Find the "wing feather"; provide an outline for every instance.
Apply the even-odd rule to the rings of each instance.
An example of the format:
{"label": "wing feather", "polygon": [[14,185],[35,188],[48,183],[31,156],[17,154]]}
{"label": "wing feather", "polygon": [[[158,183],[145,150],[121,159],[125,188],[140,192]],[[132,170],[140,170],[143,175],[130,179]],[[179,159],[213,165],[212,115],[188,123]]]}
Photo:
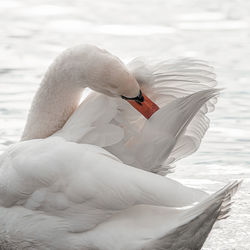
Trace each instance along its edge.
{"label": "wing feather", "polygon": [[[142,131],[151,121],[145,119],[125,101],[121,99],[108,97],[97,93],[91,93],[82,103],[65,125],[62,130],[56,133],[57,136],[61,136],[70,141],[81,143],[89,143],[103,147],[124,162],[124,163],[163,175],[173,171],[175,162],[193,153],[199,148],[201,141],[209,126],[209,120],[206,113],[213,111],[216,100],[216,94],[210,97],[204,103],[188,123],[188,124],[175,141],[171,139],[175,134],[159,134],[157,138],[166,137],[165,146],[171,149],[169,154],[165,154],[165,160],[162,156],[160,163],[147,160],[150,156],[145,154],[145,160],[138,163],[138,151],[134,150],[139,144],[142,137],[148,138],[148,141],[143,140],[149,151],[157,151],[154,143],[160,145],[157,141],[152,139],[154,131],[148,132],[152,135],[147,137]],[[201,60],[186,58],[174,60],[156,61],[137,58],[128,64],[128,68],[134,75],[141,86],[142,91],[147,95],[161,107],[160,111],[164,108],[177,100],[181,103],[181,99],[200,91],[212,90],[216,83],[216,77],[211,66],[206,62]],[[173,115],[169,115],[165,122],[167,122],[172,119]],[[162,113],[162,116],[170,114],[166,112]],[[181,115],[176,112],[176,116]],[[147,166],[150,162],[151,166]]]}

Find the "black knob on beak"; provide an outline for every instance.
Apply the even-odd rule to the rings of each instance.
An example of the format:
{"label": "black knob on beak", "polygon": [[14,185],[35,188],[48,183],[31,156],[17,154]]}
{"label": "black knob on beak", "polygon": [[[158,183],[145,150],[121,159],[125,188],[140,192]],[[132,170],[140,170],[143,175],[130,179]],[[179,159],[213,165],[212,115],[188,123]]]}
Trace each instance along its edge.
{"label": "black knob on beak", "polygon": [[122,96],[121,95],[122,99],[129,100],[133,100],[137,102],[137,103],[141,105],[141,104],[144,100],[143,94],[142,93],[140,89],[139,95],[135,97],[131,98],[125,97],[126,96]]}

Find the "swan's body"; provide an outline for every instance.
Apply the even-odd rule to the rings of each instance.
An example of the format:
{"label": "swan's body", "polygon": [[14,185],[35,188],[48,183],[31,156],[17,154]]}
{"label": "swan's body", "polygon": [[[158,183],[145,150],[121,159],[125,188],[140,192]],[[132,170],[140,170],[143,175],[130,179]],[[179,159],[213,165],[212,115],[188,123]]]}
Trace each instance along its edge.
{"label": "swan's body", "polygon": [[[10,146],[0,158],[0,249],[80,249],[97,250],[188,249],[199,249],[202,245],[216,220],[224,217],[228,210],[228,201],[240,183],[235,182],[211,196],[202,191],[184,186],[168,178],[159,175],[170,171],[170,164],[197,149],[208,125],[208,121],[205,115],[211,102],[217,91],[213,89],[206,90],[214,81],[214,76],[201,61],[176,61],[175,73],[167,74],[171,67],[167,70],[155,64],[151,72],[143,64],[130,64],[131,74],[120,61],[106,52],[91,46],[70,50],[57,59],[48,72],[34,100],[23,136],[24,141]],[[87,86],[102,93],[112,96],[124,95],[130,97],[137,95],[140,88],[161,106],[148,122],[123,102],[116,98],[93,93],[77,108],[82,89]],[[190,94],[180,90],[186,87],[184,82],[190,83],[190,79],[196,79],[190,86]],[[180,84],[177,90],[173,83]],[[200,69],[194,71],[192,67]]]}

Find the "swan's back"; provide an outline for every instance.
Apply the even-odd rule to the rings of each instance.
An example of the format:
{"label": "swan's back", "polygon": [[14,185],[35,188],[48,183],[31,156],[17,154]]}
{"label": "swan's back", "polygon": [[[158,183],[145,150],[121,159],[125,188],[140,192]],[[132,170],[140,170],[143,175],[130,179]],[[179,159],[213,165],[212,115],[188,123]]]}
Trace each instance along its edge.
{"label": "swan's back", "polygon": [[[185,209],[183,211],[176,208],[188,205],[206,198],[207,194],[199,190],[186,187],[170,179],[134,168],[123,164],[108,152],[102,148],[92,145],[72,143],[56,136],[41,140],[33,140],[22,142],[12,146],[1,156],[0,193],[0,224],[1,228],[0,235],[0,241],[5,249],[72,249],[133,249],[138,250],[142,249],[141,240],[150,234],[153,239],[157,240],[158,236],[166,234],[183,223],[180,218],[187,217],[184,221],[188,222],[197,214],[191,213],[190,219]],[[134,240],[131,246],[125,241],[120,241],[120,247],[111,239],[124,234]],[[133,233],[138,227],[138,235]],[[203,213],[203,205],[199,211]],[[157,213],[158,219],[153,219]],[[143,230],[140,225],[146,225]],[[215,220],[220,214],[214,216]],[[137,223],[137,218],[142,222]],[[127,230],[128,225],[132,230]],[[161,209],[163,213],[158,213]],[[221,195],[221,199],[225,197]],[[166,223],[162,223],[165,219]]]}

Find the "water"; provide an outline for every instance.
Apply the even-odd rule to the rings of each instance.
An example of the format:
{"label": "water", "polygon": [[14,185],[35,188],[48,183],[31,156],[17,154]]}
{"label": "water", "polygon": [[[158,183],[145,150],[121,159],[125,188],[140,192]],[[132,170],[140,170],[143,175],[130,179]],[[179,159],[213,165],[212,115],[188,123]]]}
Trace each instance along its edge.
{"label": "water", "polygon": [[107,0],[103,1],[57,0],[21,0],[0,0],[0,44],[0,151],[7,145],[19,140],[24,125],[30,103],[44,72],[55,56],[65,48],[82,43],[92,43],[105,48],[126,61],[136,56],[176,57],[185,56],[198,57],[212,62],[218,75],[219,86],[225,88],[220,98],[215,112],[210,115],[211,121],[211,126],[198,152],[192,156],[180,162],[176,171],[172,176],[187,184],[213,191],[219,188],[225,182],[235,179],[244,179],[241,189],[236,196],[230,218],[217,224],[206,243],[204,249],[224,250],[233,249],[241,250],[250,249],[250,165],[249,149],[250,145],[250,73],[249,69],[250,47],[250,2],[245,0],[214,0],[210,1],[200,0],[156,0],[152,1],[140,0]]}

